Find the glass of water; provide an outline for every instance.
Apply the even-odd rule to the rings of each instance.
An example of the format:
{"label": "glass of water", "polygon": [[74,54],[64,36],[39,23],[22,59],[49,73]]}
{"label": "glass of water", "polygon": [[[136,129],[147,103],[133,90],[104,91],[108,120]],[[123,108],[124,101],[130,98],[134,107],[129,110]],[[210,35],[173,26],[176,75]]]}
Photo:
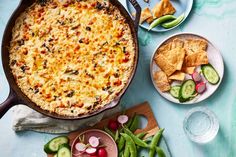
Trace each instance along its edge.
{"label": "glass of water", "polygon": [[206,143],[212,140],[217,135],[219,128],[219,123],[217,118],[215,114],[207,108],[205,107],[196,107],[190,110],[189,110],[184,120],[183,125],[184,130],[186,134],[190,139],[191,140],[198,143]]}

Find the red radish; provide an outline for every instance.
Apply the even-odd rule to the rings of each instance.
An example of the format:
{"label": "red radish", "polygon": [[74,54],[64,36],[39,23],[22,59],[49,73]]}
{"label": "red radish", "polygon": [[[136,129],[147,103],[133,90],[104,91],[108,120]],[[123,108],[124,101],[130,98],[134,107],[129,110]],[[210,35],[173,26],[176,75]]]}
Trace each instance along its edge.
{"label": "red radish", "polygon": [[99,138],[95,137],[96,136],[92,136],[88,139],[90,140],[88,141],[91,146],[94,147],[98,147],[99,145]]}
{"label": "red radish", "polygon": [[192,75],[192,79],[196,82],[200,82],[202,79],[201,75],[197,72],[194,72]]}
{"label": "red radish", "polygon": [[87,154],[92,155],[96,155],[97,149],[92,147],[89,147],[85,150]]}
{"label": "red radish", "polygon": [[128,120],[128,116],[126,115],[120,115],[119,117],[118,115],[117,121],[121,124],[125,124]]}
{"label": "red radish", "polygon": [[119,126],[117,122],[118,121],[112,120],[110,120],[108,124],[109,129],[110,129],[114,131],[118,130]]}
{"label": "red radish", "polygon": [[107,152],[105,148],[99,148],[98,153],[98,157],[107,157]]}
{"label": "red radish", "polygon": [[86,148],[86,145],[83,143],[77,143],[75,146],[76,150],[78,150],[80,152],[84,152]]}
{"label": "red radish", "polygon": [[90,157],[99,157],[96,155],[90,155]]}
{"label": "red radish", "polygon": [[203,94],[201,93],[205,92],[206,88],[206,83],[202,82],[200,84],[199,82],[196,86],[196,90],[199,94]]}

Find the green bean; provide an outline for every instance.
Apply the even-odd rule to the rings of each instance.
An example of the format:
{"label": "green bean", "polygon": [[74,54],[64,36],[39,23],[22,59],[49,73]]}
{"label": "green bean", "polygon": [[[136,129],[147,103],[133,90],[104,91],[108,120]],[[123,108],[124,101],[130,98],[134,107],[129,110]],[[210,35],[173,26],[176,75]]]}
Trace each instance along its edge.
{"label": "green bean", "polygon": [[125,139],[125,141],[126,141],[130,151],[130,157],[137,157],[137,151],[136,146],[134,142],[130,136],[124,133],[121,133],[121,137],[122,135]]}
{"label": "green bean", "polygon": [[135,132],[133,131],[137,130],[139,123],[138,115],[135,114],[133,118],[133,120],[129,128],[131,132]]}
{"label": "green bean", "polygon": [[144,139],[142,138],[145,137],[147,133],[146,132],[142,132],[136,135],[136,137],[140,139]]}
{"label": "green bean", "polygon": [[160,129],[154,136],[151,142],[150,147],[149,153],[149,157],[154,157],[155,152],[155,148],[157,145],[161,137],[164,130],[165,129]]}
{"label": "green bean", "polygon": [[115,135],[111,130],[106,127],[104,127],[105,132],[106,132],[114,139],[115,139]]}
{"label": "green bean", "polygon": [[118,149],[120,152],[123,148],[125,144],[125,138],[122,136],[121,136],[118,142]]}
{"label": "green bean", "polygon": [[166,156],[163,150],[159,147],[155,147],[156,152],[158,155],[158,157],[166,157]]}
{"label": "green bean", "polygon": [[174,27],[180,23],[184,18],[185,17],[184,13],[182,14],[176,19],[170,22],[165,23],[164,22],[161,26],[167,29]]}
{"label": "green bean", "polygon": [[129,129],[125,128],[124,127],[124,132],[132,138],[132,139],[135,143],[137,145],[142,147],[147,148],[148,146],[145,142],[133,134]]}
{"label": "green bean", "polygon": [[175,16],[171,15],[165,15],[163,16],[159,18],[158,18],[151,23],[148,29],[148,31],[157,26],[164,22],[172,20],[175,20],[177,18]]}

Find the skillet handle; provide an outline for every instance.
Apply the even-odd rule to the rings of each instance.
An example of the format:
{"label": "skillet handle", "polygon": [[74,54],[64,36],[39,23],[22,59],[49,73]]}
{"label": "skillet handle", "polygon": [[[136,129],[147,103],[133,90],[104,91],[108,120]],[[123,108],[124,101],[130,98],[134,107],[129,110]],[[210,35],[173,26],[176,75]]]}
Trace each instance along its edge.
{"label": "skillet handle", "polygon": [[138,4],[136,0],[130,0],[128,1],[132,4],[136,11],[134,22],[134,26],[137,33],[139,24],[141,13],[141,8],[139,4]]}
{"label": "skillet handle", "polygon": [[8,110],[15,105],[18,104],[18,100],[13,90],[11,88],[10,91],[8,98],[1,104],[0,105],[0,120]]}

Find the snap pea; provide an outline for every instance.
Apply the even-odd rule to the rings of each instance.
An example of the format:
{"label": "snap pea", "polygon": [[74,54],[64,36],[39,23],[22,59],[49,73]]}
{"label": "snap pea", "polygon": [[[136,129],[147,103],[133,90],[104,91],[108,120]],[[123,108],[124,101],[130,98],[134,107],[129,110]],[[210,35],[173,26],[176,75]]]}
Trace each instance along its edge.
{"label": "snap pea", "polygon": [[130,155],[130,149],[128,143],[127,141],[125,145],[124,154],[123,153],[124,157],[129,157]]}
{"label": "snap pea", "polygon": [[123,157],[123,155],[124,151],[122,150],[123,151],[119,151],[118,156],[119,157]]}
{"label": "snap pea", "polygon": [[135,114],[133,118],[133,120],[129,128],[131,132],[135,132],[133,131],[137,130],[139,123],[138,115]]}
{"label": "snap pea", "polygon": [[171,15],[165,15],[163,16],[159,18],[158,18],[151,23],[148,29],[148,31],[157,26],[161,24],[162,23],[166,22],[167,21],[174,20],[177,18],[175,16]]}
{"label": "snap pea", "polygon": [[147,143],[148,143],[152,141],[153,137],[153,136],[147,138],[143,141]]}
{"label": "snap pea", "polygon": [[117,129],[114,140],[117,142],[119,139],[119,131]]}
{"label": "snap pea", "polygon": [[106,127],[104,127],[105,132],[106,132],[114,139],[115,139],[115,135],[111,130]]}
{"label": "snap pea", "polygon": [[124,137],[126,142],[127,142],[127,146],[129,147],[130,153],[130,157],[137,157],[137,151],[136,146],[134,142],[130,136],[124,133],[120,133],[122,134],[120,135]]}
{"label": "snap pea", "polygon": [[159,147],[155,147],[155,150],[158,155],[158,157],[166,157],[166,156],[163,150]]}
{"label": "snap pea", "polygon": [[150,147],[149,153],[149,157],[154,157],[155,152],[155,148],[157,145],[161,137],[164,130],[165,129],[160,129],[154,136],[151,142]]}
{"label": "snap pea", "polygon": [[147,148],[148,147],[147,143],[146,143],[142,140],[133,134],[129,129],[125,128],[124,127],[124,132],[131,137],[133,141],[134,141],[136,145]]}
{"label": "snap pea", "polygon": [[126,126],[128,129],[131,125],[133,120],[133,116],[132,118],[130,118],[126,124],[123,125]]}
{"label": "snap pea", "polygon": [[148,133],[144,132],[142,132],[136,135],[136,137],[140,139],[144,139],[142,138]]}
{"label": "snap pea", "polygon": [[125,144],[125,138],[122,136],[121,136],[118,142],[118,149],[120,152],[123,148]]}
{"label": "snap pea", "polygon": [[179,17],[172,21],[171,22],[163,23],[161,26],[167,29],[174,27],[180,23],[184,18],[185,17],[184,13],[179,16]]}

